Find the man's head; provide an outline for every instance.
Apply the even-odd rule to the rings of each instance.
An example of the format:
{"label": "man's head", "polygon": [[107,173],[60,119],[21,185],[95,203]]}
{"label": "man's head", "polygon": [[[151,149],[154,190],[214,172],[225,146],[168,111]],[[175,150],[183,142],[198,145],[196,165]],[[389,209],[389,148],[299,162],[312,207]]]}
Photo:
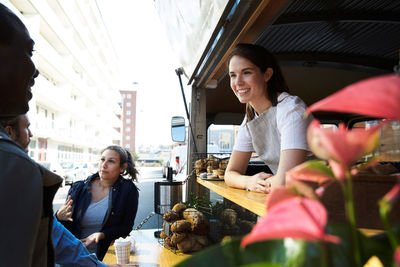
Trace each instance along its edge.
{"label": "man's head", "polygon": [[8,121],[0,120],[0,125],[3,126],[5,131],[10,138],[17,143],[23,148],[25,152],[28,152],[29,147],[30,139],[33,136],[29,128],[30,124],[29,118],[28,118],[26,114],[24,114],[16,117]]}
{"label": "man's head", "polygon": [[34,84],[34,79],[38,76],[38,72],[31,58],[33,50],[34,43],[22,21],[6,7],[0,3],[0,117],[7,118],[11,118],[26,113],[29,109],[28,102],[32,97],[31,88]]}

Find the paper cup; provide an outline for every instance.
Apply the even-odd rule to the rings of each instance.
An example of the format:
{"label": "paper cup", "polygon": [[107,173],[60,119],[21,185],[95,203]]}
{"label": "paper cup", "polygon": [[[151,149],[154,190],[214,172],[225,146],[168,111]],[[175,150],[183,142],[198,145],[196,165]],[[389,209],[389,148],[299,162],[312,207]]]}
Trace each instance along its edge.
{"label": "paper cup", "polygon": [[132,237],[134,236],[129,236],[131,243],[131,247],[130,252],[134,254],[136,251],[136,243],[134,238]]}
{"label": "paper cup", "polygon": [[131,241],[127,240],[122,240],[118,239],[114,242],[115,252],[116,252],[117,264],[128,264],[129,262],[130,251],[131,245]]}

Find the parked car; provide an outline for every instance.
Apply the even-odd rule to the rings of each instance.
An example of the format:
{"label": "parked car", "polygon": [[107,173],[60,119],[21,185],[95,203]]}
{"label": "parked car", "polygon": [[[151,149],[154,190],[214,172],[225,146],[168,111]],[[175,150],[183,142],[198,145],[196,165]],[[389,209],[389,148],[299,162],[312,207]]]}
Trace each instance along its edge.
{"label": "parked car", "polygon": [[96,172],[97,170],[97,164],[95,163],[70,163],[64,162],[63,165],[65,169],[66,176],[65,183],[67,184],[71,184],[77,181],[83,180],[87,178],[90,175]]}

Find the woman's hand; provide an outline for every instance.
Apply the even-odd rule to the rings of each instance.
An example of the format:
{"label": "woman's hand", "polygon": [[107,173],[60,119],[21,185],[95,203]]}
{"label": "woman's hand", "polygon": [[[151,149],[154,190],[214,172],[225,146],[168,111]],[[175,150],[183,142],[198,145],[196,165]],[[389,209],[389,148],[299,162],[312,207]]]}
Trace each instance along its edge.
{"label": "woman's hand", "polygon": [[264,172],[261,172],[249,177],[246,182],[246,190],[248,190],[254,192],[269,193],[271,189],[271,182],[267,179],[273,176],[272,174],[268,174]]}
{"label": "woman's hand", "polygon": [[71,196],[68,196],[67,200],[60,208],[57,212],[56,215],[57,219],[61,221],[73,221],[72,217],[71,219],[72,213],[72,207],[73,201],[71,198]]}
{"label": "woman's hand", "polygon": [[105,237],[104,233],[100,232],[96,232],[85,238],[80,240],[85,246],[86,247],[87,247],[94,243],[94,242],[97,243]]}

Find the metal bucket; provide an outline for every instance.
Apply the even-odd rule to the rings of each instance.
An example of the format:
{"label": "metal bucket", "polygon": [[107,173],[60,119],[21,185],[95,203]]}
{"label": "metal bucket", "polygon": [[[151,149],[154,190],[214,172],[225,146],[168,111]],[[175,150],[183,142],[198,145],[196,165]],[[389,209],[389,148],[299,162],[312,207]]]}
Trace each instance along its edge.
{"label": "metal bucket", "polygon": [[169,181],[165,182],[154,182],[154,195],[155,199],[154,204],[154,210],[156,214],[162,215],[166,212],[172,209],[175,204],[183,202],[183,187],[186,182],[178,181]]}

